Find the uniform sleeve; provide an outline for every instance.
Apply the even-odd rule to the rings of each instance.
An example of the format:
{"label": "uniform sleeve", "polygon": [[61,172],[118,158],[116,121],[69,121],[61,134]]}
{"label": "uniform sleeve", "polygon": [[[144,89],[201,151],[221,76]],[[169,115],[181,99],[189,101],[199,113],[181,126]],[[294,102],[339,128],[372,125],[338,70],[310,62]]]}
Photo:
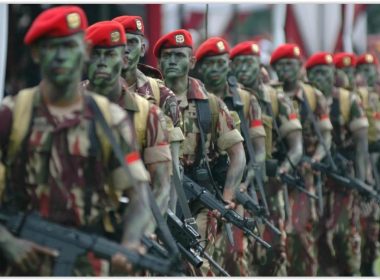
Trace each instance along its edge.
{"label": "uniform sleeve", "polygon": [[[138,181],[149,181],[149,175],[144,165],[138,150],[135,133],[131,121],[125,111],[117,105],[111,103],[110,106],[111,106],[110,110],[111,114],[112,128],[122,150],[124,154],[124,160],[129,168],[134,179]],[[111,174],[110,175],[110,184],[117,190],[124,190],[132,186],[130,182],[131,181],[120,165],[114,153],[112,151],[109,166]]]}
{"label": "uniform sleeve", "polygon": [[166,125],[166,120],[161,110],[155,105],[151,105],[149,111],[146,135],[147,144],[144,150],[144,160],[145,164],[150,164],[160,162],[166,162],[171,160],[171,156],[169,144],[168,133]]}
{"label": "uniform sleeve", "polygon": [[290,133],[294,131],[301,130],[302,130],[302,128],[301,123],[294,107],[290,99],[289,99],[282,93],[278,93],[278,107],[279,105],[277,120],[278,118],[278,122],[280,137],[284,138]]}
{"label": "uniform sleeve", "polygon": [[159,83],[160,95],[160,107],[163,111],[168,120],[167,119],[169,134],[169,142],[183,141],[184,137],[183,133],[180,127],[180,113],[179,108],[175,94],[168,88],[162,83]]}
{"label": "uniform sleeve", "polygon": [[217,147],[220,151],[224,151],[236,144],[243,141],[243,138],[239,132],[234,126],[234,121],[230,114],[226,105],[220,98],[216,97],[217,98],[219,107],[218,118],[216,126]]}
{"label": "uniform sleeve", "polygon": [[351,105],[350,112],[350,117],[349,128],[351,132],[353,132],[363,128],[367,128],[369,127],[369,123],[361,104],[359,97],[356,95],[351,93],[350,96],[350,101]]}
{"label": "uniform sleeve", "polygon": [[315,111],[317,118],[318,124],[321,131],[332,130],[333,128],[329,115],[329,107],[327,101],[322,92],[314,88],[314,90],[316,97],[317,102],[316,106],[316,111]]}
{"label": "uniform sleeve", "polygon": [[257,99],[254,95],[250,95],[249,102],[249,111],[248,115],[249,125],[249,134],[251,139],[253,139],[259,137],[265,137],[266,135],[264,127],[262,121],[262,112],[261,108]]}

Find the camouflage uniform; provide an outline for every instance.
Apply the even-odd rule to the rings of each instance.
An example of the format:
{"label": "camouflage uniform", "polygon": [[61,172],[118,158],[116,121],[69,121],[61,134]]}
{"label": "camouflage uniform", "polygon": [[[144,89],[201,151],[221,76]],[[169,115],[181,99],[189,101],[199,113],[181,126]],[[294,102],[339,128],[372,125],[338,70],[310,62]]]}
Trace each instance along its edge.
{"label": "camouflage uniform", "polygon": [[[361,258],[360,247],[361,240],[360,235],[359,212],[359,200],[358,193],[354,191],[338,185],[333,181],[327,178],[325,196],[325,215],[321,221],[322,230],[322,234],[319,241],[319,262],[320,274],[332,276],[341,275],[360,275],[360,262]],[[359,100],[355,94],[350,93],[344,102],[343,93],[343,89],[334,88],[330,105],[330,118],[334,127],[333,138],[337,151],[342,153],[346,157],[352,160],[352,154],[349,153],[353,150],[351,133],[364,127],[368,127],[368,122]],[[353,173],[353,167],[346,171]]]}
{"label": "camouflage uniform", "polygon": [[[248,252],[247,247],[251,244],[255,243],[254,240],[249,240],[240,229],[233,227],[233,232],[235,244],[234,247],[230,244],[224,231],[218,235],[216,245],[215,259],[225,268],[230,275],[235,276],[245,276],[252,275],[248,262],[250,252]],[[262,123],[261,110],[256,98],[244,89],[238,89],[239,96],[243,104],[243,110],[245,121],[248,121],[250,138],[253,139],[259,137],[265,137],[265,132]],[[221,97],[229,109],[232,117],[233,117],[236,128],[240,131],[240,125],[241,121],[237,112],[233,110],[233,102],[232,100],[233,94],[227,84],[225,96]],[[239,205],[236,210],[242,215],[246,215],[251,216],[247,213],[244,213],[243,206]]]}
{"label": "camouflage uniform", "polygon": [[[160,162],[168,162],[168,169],[171,170],[171,155],[168,140],[168,132],[166,128],[166,120],[161,110],[156,105],[152,104],[144,105],[149,109],[145,111],[142,103],[148,102],[135,93],[130,91],[126,82],[123,78],[120,78],[120,82],[122,86],[122,91],[117,103],[122,108],[126,110],[132,120],[134,120],[134,132],[138,143],[139,151],[143,157],[144,164],[148,166],[148,165]],[[169,185],[167,186],[162,186],[162,189],[153,189],[153,192],[157,202],[162,214],[166,213],[168,207],[169,193]],[[135,118],[137,118],[137,112],[142,112],[143,116],[142,120],[147,122],[140,126],[136,126]],[[85,87],[88,87],[88,81],[85,81],[81,84]],[[151,180],[154,181],[153,174],[151,174]]]}
{"label": "camouflage uniform", "polygon": [[[362,259],[361,272],[363,276],[372,276],[372,264],[376,258],[380,256],[379,231],[380,233],[380,207],[375,201],[365,202],[361,201],[361,222],[362,230],[361,234],[362,238]],[[358,92],[361,98],[363,107],[365,111],[369,124],[368,133],[369,149],[370,153],[379,153],[380,151],[379,147],[380,143],[380,104],[379,95],[375,88],[367,87],[358,87]],[[374,157],[375,166],[371,167],[379,172],[378,156],[369,154]]]}
{"label": "camouflage uniform", "polygon": [[[267,159],[275,158],[281,161],[284,160],[284,151],[280,151],[279,142],[283,140],[289,133],[302,129],[298,116],[290,99],[282,93],[282,88],[279,84],[270,86],[262,84],[256,92],[262,111],[263,122],[266,133],[266,149]],[[280,236],[274,233],[268,226],[264,226],[263,231],[263,239],[272,245],[273,250],[266,250],[258,245],[256,248],[256,268],[258,275],[267,276],[273,275],[280,276],[286,276],[286,261],[280,254],[285,254],[286,238],[285,224],[284,201],[283,191],[281,187],[281,183],[274,177],[268,177],[265,184],[265,188],[268,200],[271,221],[281,232]],[[273,118],[275,118],[281,135],[277,134],[273,126]]]}
{"label": "camouflage uniform", "polygon": [[[317,272],[317,267],[318,261],[317,256],[316,235],[317,217],[315,201],[310,198],[304,193],[289,188],[289,205],[291,212],[291,216],[287,223],[287,246],[288,268],[288,275],[309,276],[315,276]],[[310,92],[310,99],[314,99],[314,104],[307,99],[312,111],[316,117],[317,122],[321,131],[332,130],[332,125],[329,118],[328,106],[322,93],[309,85],[299,81],[298,85],[292,96],[288,95],[293,101],[293,105],[297,111],[302,125],[304,146],[304,153],[308,156],[313,156],[318,143],[318,139],[314,131],[313,125],[307,115],[307,111],[303,101]],[[309,192],[315,193],[314,179],[313,170],[306,168],[298,168],[299,173],[304,180],[305,186]]]}
{"label": "camouflage uniform", "polygon": [[[9,166],[9,178],[12,183],[9,187],[8,193],[13,195],[5,197],[6,200],[12,198],[11,204],[20,210],[37,210],[41,216],[53,222],[72,227],[89,227],[99,229],[102,233],[110,226],[109,213],[114,212],[118,204],[108,192],[123,192],[132,187],[112,151],[107,162],[103,150],[99,148],[99,137],[91,137],[95,130],[95,125],[94,115],[88,104],[88,97],[95,94],[83,90],[81,101],[69,107],[64,108],[47,105],[42,100],[39,87],[31,89],[35,92],[32,107],[33,112],[30,124],[30,129],[20,153]],[[111,127],[123,151],[126,155],[125,159],[130,168],[132,173],[138,181],[146,181],[150,178],[139,156],[136,143],[132,133],[132,126],[129,118],[119,106],[107,102],[111,118]],[[1,119],[6,121],[0,123],[0,132],[1,148],[3,152],[7,152],[13,140],[10,136],[12,125],[14,105],[19,96],[15,96],[15,101],[11,98],[4,100],[0,110]],[[91,254],[77,258],[74,275],[107,275],[108,262],[97,259]],[[128,225],[131,239],[139,241],[148,217],[141,213],[141,219],[139,224]],[[52,258],[45,258],[38,272],[30,272],[34,275],[51,275]],[[91,192],[86,191],[91,185]]]}
{"label": "camouflage uniform", "polygon": [[179,141],[183,141],[184,137],[179,127],[179,110],[175,96],[175,94],[168,88],[164,85],[163,81],[158,79],[154,79],[158,86],[160,97],[159,103],[156,100],[152,86],[148,79],[149,79],[144,73],[137,69],[137,79],[136,84],[128,90],[133,91],[139,95],[145,98],[150,102],[159,106],[165,115],[172,121],[168,122],[169,136],[169,142]]}
{"label": "camouflage uniform", "polygon": [[[180,160],[184,168],[186,174],[189,174],[194,180],[198,180],[192,176],[192,170],[196,159],[199,155],[200,136],[198,127],[195,100],[200,100],[209,99],[212,94],[208,93],[201,82],[193,78],[189,78],[189,84],[188,91],[181,94],[176,95],[178,101],[181,114],[181,127],[186,139],[181,143]],[[243,139],[239,132],[234,127],[234,122],[225,104],[219,98],[212,96],[217,99],[218,105],[218,116],[216,126],[211,133],[207,134],[205,143],[208,153],[208,158],[212,161],[216,159],[222,152],[236,144],[243,141]],[[205,249],[212,255],[214,241],[216,236],[217,226],[217,220],[213,217],[212,212],[202,207],[192,205],[192,210],[198,210],[196,214],[196,218],[198,229],[202,239],[208,240],[208,245]],[[201,268],[203,275],[214,275],[206,260],[204,264]]]}

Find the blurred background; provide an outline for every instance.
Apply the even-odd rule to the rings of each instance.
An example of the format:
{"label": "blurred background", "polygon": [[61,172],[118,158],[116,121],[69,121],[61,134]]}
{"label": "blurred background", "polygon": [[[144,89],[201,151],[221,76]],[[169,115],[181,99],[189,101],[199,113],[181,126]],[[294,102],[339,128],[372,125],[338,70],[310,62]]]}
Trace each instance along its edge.
{"label": "blurred background", "polygon": [[[251,4],[247,3],[237,4],[188,4],[89,4],[79,5],[85,10],[90,24],[103,20],[108,20],[120,15],[139,15],[143,17],[148,46],[152,46],[160,36],[175,29],[182,28],[188,29],[193,35],[195,49],[206,37],[215,36],[222,36],[228,40],[232,46],[243,40],[255,40],[260,44],[262,51],[262,60],[264,64],[268,63],[271,52],[278,45],[285,42],[293,42],[299,45],[305,58],[317,51],[347,51],[359,54],[369,50],[380,57],[380,5],[374,4]],[[31,60],[29,50],[23,43],[23,39],[34,18],[43,10],[56,5],[40,4],[0,4],[0,95],[14,94],[23,88],[35,85],[39,82],[39,72]],[[156,67],[156,60],[150,47],[143,62]]]}

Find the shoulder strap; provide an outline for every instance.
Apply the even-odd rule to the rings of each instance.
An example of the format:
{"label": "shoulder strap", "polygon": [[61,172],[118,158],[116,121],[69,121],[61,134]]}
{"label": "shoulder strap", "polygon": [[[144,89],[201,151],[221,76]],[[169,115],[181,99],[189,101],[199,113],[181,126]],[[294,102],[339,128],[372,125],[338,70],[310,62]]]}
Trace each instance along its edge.
{"label": "shoulder strap", "polygon": [[271,102],[271,107],[273,115],[272,117],[275,118],[278,116],[279,110],[278,100],[277,95],[277,91],[273,88],[269,87],[265,85],[264,84],[264,89],[268,89],[269,91],[270,98]]}
{"label": "shoulder strap", "polygon": [[363,106],[365,109],[368,108],[369,99],[368,96],[369,98],[369,93],[367,89],[368,88],[363,87],[359,87],[357,90],[359,94],[359,96],[362,102]]}
{"label": "shoulder strap", "polygon": [[217,98],[214,94],[210,94],[208,95],[209,99],[209,110],[211,110],[211,136],[213,140],[213,142],[216,138],[216,128],[218,120],[219,114],[219,107]]}
{"label": "shoulder strap", "polygon": [[156,103],[158,107],[160,104],[160,91],[159,87],[158,82],[156,79],[149,77],[147,77],[151,88],[155,99],[157,103]]}
{"label": "shoulder strap", "polygon": [[238,88],[238,92],[241,100],[243,104],[244,117],[245,115],[246,117],[249,113],[250,97],[250,93],[240,88]]}
{"label": "shoulder strap", "polygon": [[313,112],[314,112],[317,106],[317,101],[315,92],[313,87],[309,85],[305,84],[302,84],[302,87],[304,91],[306,97],[308,101],[308,103],[312,111]]}
{"label": "shoulder strap", "polygon": [[146,144],[146,133],[148,117],[149,113],[150,105],[149,101],[142,97],[136,94],[135,95],[135,100],[137,104],[139,111],[134,113],[134,117],[133,120],[138,142],[140,148],[144,147]]}
{"label": "shoulder strap", "polygon": [[38,91],[38,87],[35,87],[22,90],[16,95],[14,102],[12,126],[11,129],[7,154],[7,159],[9,163],[12,162],[20,150],[20,146],[27,134],[30,124],[32,116],[33,110],[34,99]]}
{"label": "shoulder strap", "polygon": [[340,109],[340,113],[342,114],[344,121],[347,125],[348,121],[349,123],[351,104],[351,96],[350,92],[342,88],[340,88],[339,91],[339,97]]}
{"label": "shoulder strap", "polygon": [[[91,94],[91,95],[101,111],[107,123],[111,126],[112,120],[111,114],[110,111],[110,103],[108,99],[107,98],[97,94]],[[101,146],[103,157],[104,163],[107,164],[109,159],[111,150],[111,146],[108,140],[106,135],[104,133],[103,129],[99,129],[99,124],[97,124],[97,127],[96,132]]]}

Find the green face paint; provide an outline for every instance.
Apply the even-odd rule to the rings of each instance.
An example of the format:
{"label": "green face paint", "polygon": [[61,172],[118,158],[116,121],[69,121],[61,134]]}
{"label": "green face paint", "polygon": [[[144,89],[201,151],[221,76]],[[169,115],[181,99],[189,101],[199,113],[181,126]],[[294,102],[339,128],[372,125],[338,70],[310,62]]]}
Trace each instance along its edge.
{"label": "green face paint", "polygon": [[357,74],[361,74],[366,81],[367,85],[371,87],[373,87],[374,86],[377,79],[377,70],[375,65],[373,64],[362,64],[356,67],[356,72]]}
{"label": "green face paint", "polygon": [[348,78],[350,88],[353,88],[355,81],[355,68],[353,67],[343,67],[342,70],[347,76]]}
{"label": "green face paint", "polygon": [[180,48],[170,48],[161,50],[161,54],[159,60],[159,65],[165,79],[174,79],[183,77],[187,75],[190,70],[191,66],[191,49],[186,47]]}
{"label": "green face paint", "polygon": [[331,93],[334,84],[335,78],[334,67],[329,65],[318,65],[313,67],[307,72],[307,76],[310,82],[314,85],[325,94],[327,94]]}
{"label": "green face paint", "polygon": [[120,46],[122,47],[96,48],[93,49],[90,57],[90,61],[88,67],[88,76],[90,83],[97,87],[109,87],[114,85],[117,81],[120,75],[123,64],[123,56],[124,46]]}
{"label": "green face paint", "polygon": [[295,82],[298,78],[301,67],[301,64],[299,60],[294,58],[283,58],[278,61],[274,64],[274,68],[277,74],[278,78],[281,82]]}
{"label": "green face paint", "polygon": [[39,58],[42,78],[47,80],[58,87],[64,87],[70,84],[79,80],[81,76],[85,58],[85,45],[83,32],[62,38],[48,38],[41,40],[38,46],[39,52]]}
{"label": "green face paint", "polygon": [[226,82],[229,69],[229,54],[222,54],[221,55],[205,57],[201,60],[199,70],[203,80],[205,84],[208,89],[219,89],[224,86]]}
{"label": "green face paint", "polygon": [[128,33],[126,33],[127,40],[127,44],[125,48],[124,56],[128,57],[127,58],[127,62],[123,65],[123,70],[128,71],[135,71],[139,62],[140,58],[142,54],[142,49],[143,37],[139,35]]}
{"label": "green face paint", "polygon": [[234,74],[240,83],[247,87],[250,87],[256,82],[259,77],[260,71],[260,59],[258,56],[248,55],[235,56],[231,63],[231,69]]}

